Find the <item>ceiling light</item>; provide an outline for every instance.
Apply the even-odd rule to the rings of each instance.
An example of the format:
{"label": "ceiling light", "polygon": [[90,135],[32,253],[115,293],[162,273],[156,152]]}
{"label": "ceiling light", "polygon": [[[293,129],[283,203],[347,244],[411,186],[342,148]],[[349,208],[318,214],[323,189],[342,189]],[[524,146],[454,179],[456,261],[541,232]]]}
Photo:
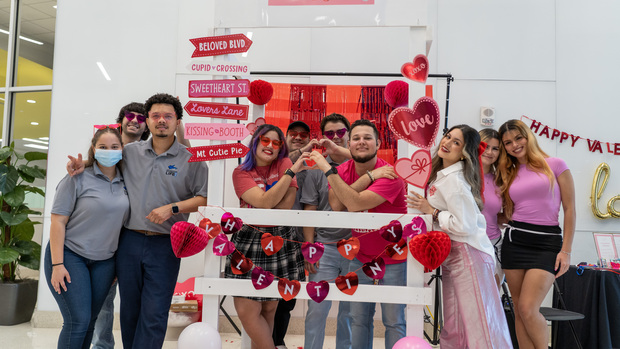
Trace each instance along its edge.
{"label": "ceiling light", "polygon": [[32,103],[33,104],[37,102],[34,100],[27,100],[27,103]]}
{"label": "ceiling light", "polygon": [[100,70],[106,80],[110,81],[111,79],[106,70],[102,64],[101,62],[96,62],[96,63]]}
{"label": "ceiling light", "polygon": [[57,5],[53,5],[52,7],[56,9],[57,9]]}
{"label": "ceiling light", "polygon": [[22,140],[30,142],[33,142],[47,145],[49,144],[48,142],[36,139],[26,138],[22,138]]}
{"label": "ceiling light", "polygon": [[[43,45],[44,43],[39,41],[22,36],[19,36],[20,39],[31,42],[38,45]],[[0,28],[0,33],[3,33],[8,35],[9,33],[8,31],[1,29]]]}
{"label": "ceiling light", "polygon": [[47,150],[48,148],[49,147],[45,146],[34,144],[25,144],[24,147],[28,147],[33,148]]}
{"label": "ceiling light", "polygon": [[31,122],[30,124],[35,126],[40,124],[37,122]]}
{"label": "ceiling light", "polygon": [[49,139],[49,137],[39,137],[40,140],[48,141]]}

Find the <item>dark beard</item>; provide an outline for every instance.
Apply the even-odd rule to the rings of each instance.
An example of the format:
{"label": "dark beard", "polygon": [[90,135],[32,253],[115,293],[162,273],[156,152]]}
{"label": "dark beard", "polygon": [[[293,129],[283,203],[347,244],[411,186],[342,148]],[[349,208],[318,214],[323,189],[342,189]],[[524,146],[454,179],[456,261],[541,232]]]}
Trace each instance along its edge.
{"label": "dark beard", "polygon": [[352,154],[352,159],[357,163],[366,163],[369,161],[370,161],[376,157],[377,153],[377,151],[375,151],[375,153],[364,157],[360,156],[356,156]]}

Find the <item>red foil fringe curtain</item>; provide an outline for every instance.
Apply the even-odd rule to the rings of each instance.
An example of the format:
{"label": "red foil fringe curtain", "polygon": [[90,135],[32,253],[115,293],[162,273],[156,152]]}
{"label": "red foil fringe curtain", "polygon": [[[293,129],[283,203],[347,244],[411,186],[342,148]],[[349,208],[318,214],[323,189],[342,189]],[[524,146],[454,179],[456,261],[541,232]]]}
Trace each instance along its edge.
{"label": "red foil fringe curtain", "polygon": [[320,121],[326,114],[326,85],[303,85],[291,84],[289,102],[290,100],[290,118],[289,123],[296,121],[302,121],[309,125],[311,138],[321,138],[320,125]]}
{"label": "red foil fringe curtain", "polygon": [[389,114],[394,109],[385,102],[384,95],[385,86],[362,86],[361,92],[359,100],[359,104],[361,111],[361,118],[373,121],[379,132],[379,136],[381,141],[381,145],[378,154],[382,158],[392,164],[395,163],[397,155],[397,139],[389,128],[387,121]]}

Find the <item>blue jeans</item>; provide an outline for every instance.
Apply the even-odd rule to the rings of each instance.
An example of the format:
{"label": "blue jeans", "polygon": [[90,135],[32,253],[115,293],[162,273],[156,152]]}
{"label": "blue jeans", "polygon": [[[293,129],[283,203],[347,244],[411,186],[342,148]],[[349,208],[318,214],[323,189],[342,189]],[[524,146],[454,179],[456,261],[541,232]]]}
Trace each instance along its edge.
{"label": "blue jeans", "polygon": [[[373,320],[375,312],[375,303],[360,302],[351,302],[350,309],[352,320],[352,348],[359,349],[371,349],[373,346],[373,331],[374,329]],[[386,329],[385,336],[385,348],[392,348],[397,341],[406,336],[405,308],[404,304],[381,303],[382,319],[384,325]],[[406,263],[386,265],[386,270],[383,279],[379,280],[379,285],[406,286]],[[369,278],[361,269],[363,263],[356,259],[350,262],[350,271],[356,271],[359,279],[359,284],[373,284],[373,279]]]}
{"label": "blue jeans", "polygon": [[92,349],[113,349],[115,343],[113,333],[114,311],[114,302],[117,292],[117,282],[114,282],[110,289],[96,321],[94,331],[92,342],[93,346]]}
{"label": "blue jeans", "polygon": [[121,300],[120,317],[123,349],[162,348],[167,328],[169,310],[177,279],[181,260],[175,256],[172,249],[169,235],[148,236],[128,229],[123,228],[120,237],[116,263],[118,281]]}
{"label": "blue jeans", "polygon": [[63,263],[71,278],[71,283],[65,282],[68,291],[61,290],[61,294],[56,293],[51,284],[52,266],[50,247],[48,242],[45,254],[44,269],[48,285],[58,305],[64,320],[63,326],[58,339],[58,348],[90,348],[95,321],[113,281],[115,273],[115,263],[114,258],[98,261],[87,259],[75,253],[66,247],[64,249]]}
{"label": "blue jeans", "polygon": [[[309,300],[305,323],[305,335],[304,348],[309,349],[322,349],[324,343],[326,322],[332,303],[329,299],[319,303]],[[349,260],[345,258],[338,252],[336,244],[326,244],[324,253],[319,262],[319,266],[315,274],[309,273],[309,280],[315,282],[323,280],[334,280],[340,275],[345,275],[349,270]],[[337,319],[336,349],[351,349],[351,328],[350,303],[345,301],[340,301]],[[335,284],[330,285],[330,292],[337,292]]]}

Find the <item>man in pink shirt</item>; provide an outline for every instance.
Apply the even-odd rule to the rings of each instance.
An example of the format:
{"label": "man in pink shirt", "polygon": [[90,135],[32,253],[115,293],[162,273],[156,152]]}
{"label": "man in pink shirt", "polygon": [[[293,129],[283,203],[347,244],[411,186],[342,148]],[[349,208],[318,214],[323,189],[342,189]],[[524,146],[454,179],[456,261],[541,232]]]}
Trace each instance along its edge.
{"label": "man in pink shirt", "polygon": [[[329,203],[334,211],[393,213],[406,213],[405,185],[401,178],[375,178],[373,171],[388,164],[386,161],[377,157],[377,151],[381,144],[376,126],[370,120],[357,120],[351,126],[349,146],[352,159],[336,167],[330,166],[320,153],[314,151],[310,157],[326,175],[330,186],[329,195]],[[350,271],[356,271],[360,284],[378,284],[406,286],[406,260],[394,260],[384,253],[385,247],[392,243],[382,238],[378,230],[366,230],[352,229],[352,235],[360,240],[360,251],[350,265]],[[352,332],[352,348],[361,349],[372,348],[373,338],[373,319],[375,311],[375,303],[351,302]],[[397,341],[405,336],[406,324],[405,326],[404,304],[382,304],[382,319],[386,328],[385,339],[385,348],[392,348]],[[364,263],[374,264],[373,258],[381,257],[385,263],[385,275],[379,280],[369,277],[361,270]]]}

